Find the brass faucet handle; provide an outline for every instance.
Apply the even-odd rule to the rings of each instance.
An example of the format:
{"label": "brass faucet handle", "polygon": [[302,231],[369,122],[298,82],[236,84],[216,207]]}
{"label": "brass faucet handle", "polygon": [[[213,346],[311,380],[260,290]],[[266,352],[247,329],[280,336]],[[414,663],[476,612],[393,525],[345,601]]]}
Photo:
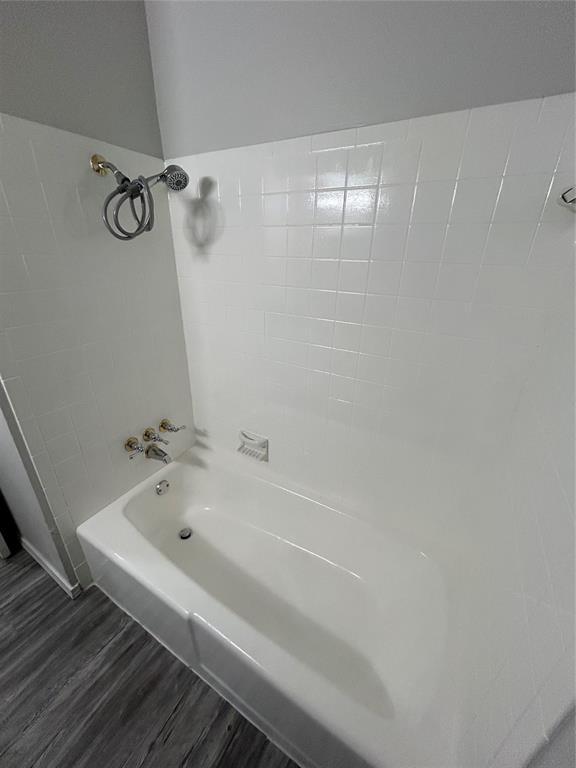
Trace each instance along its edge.
{"label": "brass faucet handle", "polygon": [[127,439],[124,444],[124,450],[130,453],[129,459],[133,459],[137,455],[144,452],[144,449],[137,437],[133,436]]}
{"label": "brass faucet handle", "polygon": [[156,431],[154,427],[149,427],[144,430],[143,435],[143,440],[146,442],[154,442],[166,444],[169,442],[160,437]]}
{"label": "brass faucet handle", "polygon": [[159,428],[160,432],[172,432],[172,433],[180,431],[186,429],[186,425],[177,426],[173,425],[171,421],[165,418],[160,423]]}

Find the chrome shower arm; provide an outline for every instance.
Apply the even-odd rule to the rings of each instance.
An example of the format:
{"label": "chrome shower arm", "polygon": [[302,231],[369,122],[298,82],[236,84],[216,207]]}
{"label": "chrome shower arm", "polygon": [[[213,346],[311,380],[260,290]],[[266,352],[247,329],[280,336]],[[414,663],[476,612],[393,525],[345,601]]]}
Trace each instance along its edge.
{"label": "chrome shower arm", "polygon": [[101,165],[106,168],[112,172],[118,185],[120,186],[130,182],[130,179],[126,176],[115,166],[111,163],[107,161]]}
{"label": "chrome shower arm", "polygon": [[163,180],[163,177],[165,172],[163,171],[160,173],[156,174],[149,177],[146,177],[146,181],[148,185],[150,188],[154,186],[158,183]]}
{"label": "chrome shower arm", "polygon": [[101,155],[93,155],[91,158],[91,166],[93,170],[101,175],[105,175],[109,170],[113,174],[118,185],[119,186],[130,182],[130,179],[123,174],[114,164],[106,160]]}

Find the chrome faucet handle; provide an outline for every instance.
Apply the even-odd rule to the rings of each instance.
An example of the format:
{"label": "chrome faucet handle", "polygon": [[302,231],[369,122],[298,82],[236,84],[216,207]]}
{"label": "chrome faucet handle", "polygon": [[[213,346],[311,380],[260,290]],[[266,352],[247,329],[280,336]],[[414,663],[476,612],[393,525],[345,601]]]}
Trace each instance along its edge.
{"label": "chrome faucet handle", "polygon": [[165,440],[166,439],[161,438],[153,427],[149,427],[144,430],[143,435],[143,440],[146,442],[150,442],[161,443],[167,445],[169,441]]}
{"label": "chrome faucet handle", "polygon": [[162,432],[169,432],[174,433],[186,429],[186,425],[176,426],[172,424],[170,420],[165,418],[160,422],[159,429]]}
{"label": "chrome faucet handle", "polygon": [[128,458],[131,460],[135,458],[139,454],[144,452],[144,448],[140,442],[137,437],[132,436],[125,441],[124,445],[124,449],[130,454]]}

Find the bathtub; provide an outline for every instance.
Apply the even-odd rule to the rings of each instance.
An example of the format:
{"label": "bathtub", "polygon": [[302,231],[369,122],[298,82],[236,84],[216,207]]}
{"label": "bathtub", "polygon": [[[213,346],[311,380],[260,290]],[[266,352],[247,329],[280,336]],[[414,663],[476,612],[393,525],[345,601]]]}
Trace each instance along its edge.
{"label": "bathtub", "polygon": [[[432,558],[401,541],[378,532],[353,517],[248,472],[253,464],[244,457],[216,457],[207,462],[198,458],[192,449],[82,524],[77,531],[96,585],[264,732],[303,768],[394,768],[411,765],[427,756],[420,730],[434,704],[434,696],[445,652],[446,613],[443,579]],[[154,491],[161,479],[170,482],[169,490],[161,496]],[[193,530],[190,537],[182,540],[178,532],[187,527]]]}

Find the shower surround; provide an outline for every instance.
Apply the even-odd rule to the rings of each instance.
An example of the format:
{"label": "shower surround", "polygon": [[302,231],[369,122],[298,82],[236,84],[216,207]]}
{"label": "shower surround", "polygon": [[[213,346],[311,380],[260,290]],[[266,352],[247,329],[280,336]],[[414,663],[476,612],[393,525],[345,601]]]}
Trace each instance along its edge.
{"label": "shower surround", "polygon": [[[162,165],[161,159],[8,115],[0,115],[0,374],[49,501],[53,517],[81,583],[90,584],[90,575],[75,534],[75,527],[158,468],[155,461],[129,461],[123,446],[125,439],[168,416],[179,423],[192,424],[191,399],[186,364],[174,260],[164,184],[154,190],[157,222],[153,231],[131,243],[117,241],[106,230],[101,219],[102,200],[115,187],[112,177],[100,178],[88,166],[92,153],[101,153],[130,173],[156,174]],[[169,450],[177,455],[192,443],[192,430],[171,436]]]}
{"label": "shower surround", "polygon": [[[175,159],[191,175],[190,189],[170,202],[178,277],[197,427],[207,432],[203,442],[220,452],[234,451],[241,428],[270,438],[270,466],[245,461],[246,471],[321,499],[386,532],[409,539],[441,569],[448,600],[446,654],[466,672],[452,718],[437,723],[431,710],[418,725],[431,764],[506,767],[520,763],[552,729],[573,700],[573,433],[564,415],[572,410],[574,216],[556,204],[561,190],[574,184],[574,96],[568,94]],[[216,177],[224,223],[213,246],[201,254],[193,247],[188,216],[197,178]]]}
{"label": "shower surround", "polygon": [[[551,730],[573,699],[573,433],[564,416],[573,408],[573,216],[555,203],[560,191],[573,184],[573,95],[565,95],[176,159],[191,176],[190,188],[170,202],[175,263],[165,201],[157,193],[157,228],[134,243],[116,243],[100,222],[103,182],[88,168],[89,155],[98,151],[132,172],[155,173],[158,159],[9,116],[2,117],[0,220],[0,371],[79,580],[91,578],[74,534],[77,526],[153,473],[158,466],[145,460],[129,462],[122,446],[125,437],[167,416],[192,425],[190,389],[181,324],[180,297],[198,432],[197,457],[216,455],[226,465],[242,428],[270,438],[270,466],[235,457],[245,472],[301,492],[376,528],[375,537],[403,542],[430,562],[441,579],[446,631],[430,640],[444,660],[425,678],[430,695],[413,729],[430,765],[504,768],[521,763]],[[188,217],[196,180],[205,175],[217,178],[223,222],[217,242],[202,254],[191,245]],[[310,534],[331,538],[313,504],[308,506]],[[170,452],[177,456],[192,443],[191,431],[171,437]],[[435,717],[434,696],[449,717]],[[445,685],[456,667],[461,672],[452,685]]]}

